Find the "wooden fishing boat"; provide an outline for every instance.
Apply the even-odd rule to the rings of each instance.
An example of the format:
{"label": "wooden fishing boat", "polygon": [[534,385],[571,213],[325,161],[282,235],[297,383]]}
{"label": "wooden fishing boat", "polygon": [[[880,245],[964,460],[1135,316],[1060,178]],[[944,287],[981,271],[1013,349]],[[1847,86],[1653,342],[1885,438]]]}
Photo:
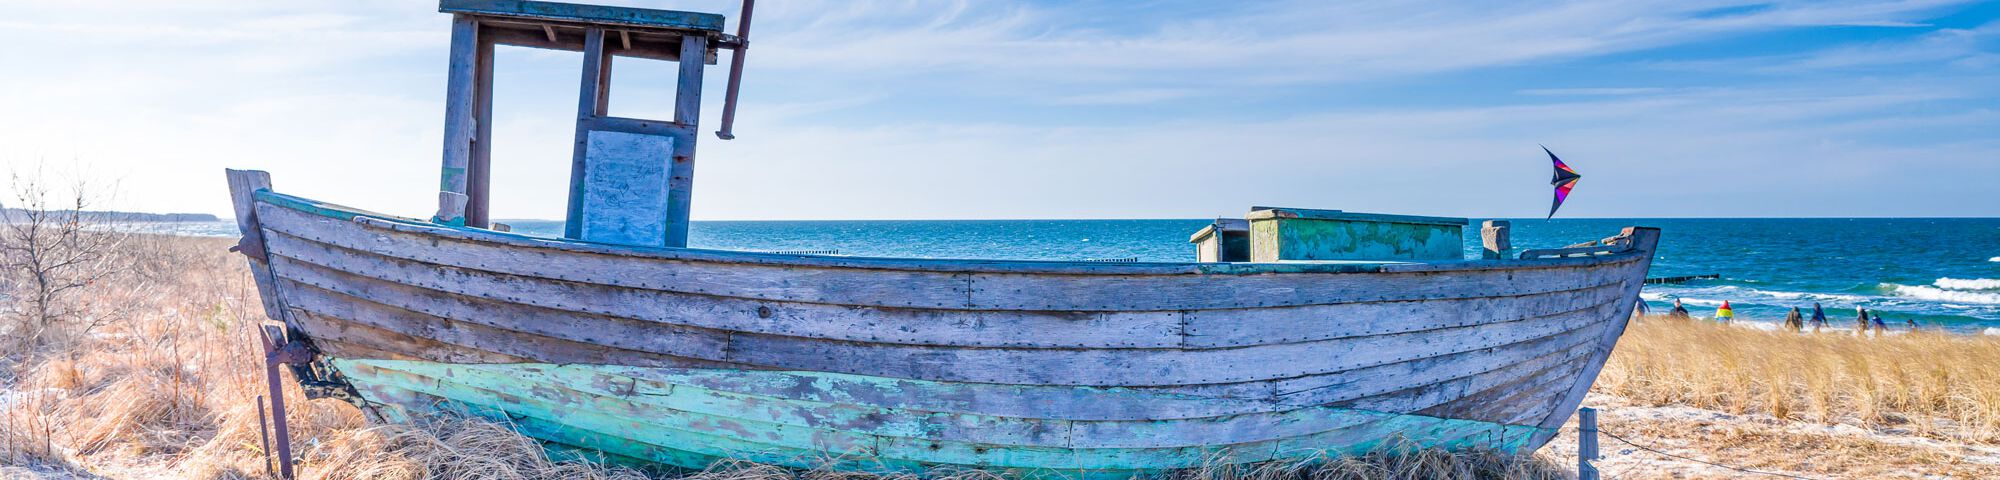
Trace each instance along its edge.
{"label": "wooden fishing boat", "polygon": [[[716,15],[533,2],[446,0],[442,9],[455,15],[443,190],[437,216],[425,219],[376,214],[279,193],[262,171],[229,171],[243,242],[269,317],[282,324],[267,342],[273,365],[287,364],[311,396],[340,396],[391,422],[444,409],[499,419],[553,447],[623,460],[700,468],[722,458],[867,471],[916,471],[945,465],[1085,476],[1127,476],[1209,464],[1354,454],[1403,440],[1426,446],[1528,452],[1547,442],[1578,405],[1626,325],[1657,243],[1658,230],[1634,227],[1601,242],[1511,255],[1501,226],[1486,229],[1488,259],[1461,260],[1460,220],[1267,208],[1203,235],[1251,249],[1248,262],[1123,263],[879,258],[777,254],[684,248],[701,69],[722,45],[741,59],[744,33],[723,35]],[[586,58],[567,238],[540,238],[500,231],[485,218],[485,155],[492,47],[497,43],[580,50]],[[612,55],[679,61],[683,74],[675,122],[605,117],[601,87]]]}

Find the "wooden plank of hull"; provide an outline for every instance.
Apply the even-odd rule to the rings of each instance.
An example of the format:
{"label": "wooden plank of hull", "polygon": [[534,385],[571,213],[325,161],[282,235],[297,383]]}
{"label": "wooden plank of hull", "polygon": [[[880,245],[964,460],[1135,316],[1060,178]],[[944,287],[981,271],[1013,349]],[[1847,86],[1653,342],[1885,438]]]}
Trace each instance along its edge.
{"label": "wooden plank of hull", "polygon": [[[1596,305],[1619,293],[1616,283],[1579,290],[1512,297],[1484,297],[1381,304],[1360,303],[1285,308],[1283,313],[1304,319],[1291,331],[1281,327],[1276,315],[1252,309],[1183,312],[1031,312],[898,309],[755,301],[581,284],[508,275],[499,275],[370,258],[364,253],[317,244],[279,234],[273,236],[279,254],[304,258],[282,270],[309,270],[287,274],[330,289],[345,291],[367,288],[368,293],[354,293],[418,311],[468,310],[458,305],[428,306],[432,303],[470,304],[474,300],[398,291],[372,279],[397,279],[397,283],[457,292],[484,293],[494,300],[555,298],[574,309],[711,329],[870,342],[932,345],[1062,347],[1244,346],[1256,341],[1277,342],[1349,337],[1513,320],[1568,311],[1579,305]],[[508,318],[525,315],[556,318],[558,323],[594,321],[572,317],[602,317],[551,309],[484,303],[476,316]],[[1247,324],[1242,330],[1262,335],[1206,335],[1224,330],[1219,325],[1239,320]],[[327,277],[331,269],[317,264],[331,264],[360,273]],[[1401,323],[1385,320],[1384,314],[1404,312]],[[471,313],[441,315],[467,320]],[[1434,306],[1438,313],[1423,313],[1425,308]],[[1179,325],[1184,315],[1190,325]]]}
{"label": "wooden plank of hull", "polygon": [[[821,363],[839,364],[852,363],[845,359],[833,358],[805,365],[789,363],[751,361],[769,355],[729,354],[729,350],[718,349],[674,356],[611,347],[599,342],[585,342],[491,327],[480,323],[452,320],[375,304],[368,298],[358,298],[287,280],[287,290],[293,303],[308,311],[399,333],[548,362],[565,363],[618,363],[638,365],[683,365],[692,363],[686,357],[738,362],[780,368],[822,370]],[[1576,325],[1588,325],[1606,305],[1556,316],[1569,319],[1557,324],[1572,329]],[[1089,351],[1059,350],[1047,354],[1118,353],[1160,355],[1176,353],[1186,356],[1192,353],[1167,350]],[[1546,330],[1530,329],[1511,337],[1489,334],[1464,334],[1479,336],[1489,341],[1496,339],[1526,340],[1518,335],[1535,335]],[[791,345],[760,344],[759,350],[808,350],[794,341]],[[1224,360],[1248,348],[1216,354]],[[959,349],[964,351],[991,353],[994,349]],[[308,271],[305,266],[294,266],[284,271]],[[1527,320],[1522,322],[1553,322],[1545,318]],[[1289,348],[1282,346],[1258,347],[1258,349]],[[1499,346],[1503,345],[1475,344],[1471,347]],[[594,340],[589,333],[581,340]],[[1022,354],[1033,354],[1035,350],[1024,350]],[[1200,359],[1184,359],[1190,364]],[[744,334],[740,339],[756,338]]]}
{"label": "wooden plank of hull", "polygon": [[[314,327],[325,325],[359,326],[437,342],[426,346],[449,345],[463,349],[493,353],[515,361],[555,363],[614,363],[641,366],[719,366],[742,367],[734,364],[615,348],[602,345],[535,335],[526,335],[469,322],[458,322],[377,304],[364,299],[339,294],[301,283],[284,281],[289,306],[319,318]],[[318,335],[317,329],[308,329],[307,334]]]}
{"label": "wooden plank of hull", "polygon": [[[445,321],[477,324],[510,331],[517,335],[546,337],[639,352],[670,355],[717,361],[724,361],[728,332],[684,327],[678,325],[540,308],[443,293],[346,273],[284,257],[276,257],[272,262],[279,264],[285,281],[364,301],[436,317]],[[546,363],[560,363],[542,359]]]}
{"label": "wooden plank of hull", "polygon": [[[1364,390],[1364,388],[1354,388],[1354,386],[1348,386],[1348,388],[1342,388],[1341,392],[1350,392],[1350,394],[1368,394],[1368,390]],[[1439,372],[1433,368],[1421,368],[1415,372]],[[562,360],[562,362],[592,362],[592,360]],[[1374,378],[1404,378],[1404,376],[1374,376]],[[302,272],[303,268],[287,268],[293,272]],[[521,350],[511,350],[517,354],[523,350]],[[1328,400],[1328,398],[1322,398],[1322,400]],[[1298,404],[1298,402],[1292,402],[1292,404]]]}
{"label": "wooden plank of hull", "polygon": [[1170,309],[1193,310],[1258,308],[1343,303],[1400,301],[1488,296],[1511,296],[1580,289],[1604,284],[1608,279],[1592,274],[1600,270],[1587,267],[1544,268],[1402,273],[1277,274],[1244,276],[1222,279],[1201,275],[1188,275],[1081,278],[1031,274],[972,274],[969,283],[972,290],[969,308],[1036,310],[1131,310]]}
{"label": "wooden plank of hull", "polygon": [[[1170,347],[1182,344],[1180,312],[1012,312],[860,307],[751,300],[589,284],[501,274],[407,262],[327,246],[276,233],[274,254],[287,263],[286,274],[299,277],[330,271],[349,273],[350,277],[325,280],[363,287],[371,279],[472,297],[482,316],[533,315],[540,317],[616,316],[665,325],[682,325],[707,329],[874,342],[983,346],[1116,347]],[[438,303],[422,297],[406,299],[412,302]],[[302,268],[316,272],[291,273]]]}
{"label": "wooden plank of hull", "polygon": [[1568,331],[1604,320],[1606,306],[1585,310],[1512,322],[1402,334],[1215,350],[1053,350],[941,348],[817,341],[796,338],[744,334],[731,336],[731,361],[784,368],[814,370],[900,378],[983,383],[1108,386],[1172,386],[1269,380],[1327,373],[1494,347]]}
{"label": "wooden plank of hull", "polygon": [[415,234],[440,240],[467,241],[531,249],[555,248],[570,252],[591,253],[631,258],[700,261],[766,266],[948,272],[953,273],[1030,273],[1060,275],[1178,275],[1185,274],[1252,275],[1300,273],[1379,273],[1533,269],[1599,265],[1611,261],[1636,259],[1637,255],[1616,254],[1495,261],[1489,260],[1429,263],[1346,262],[1226,263],[1155,262],[1112,263],[1077,261],[907,258],[828,256],[687,248],[639,248],[558,240],[490,230],[447,227],[421,220],[376,213],[260,190],[257,200],[322,217],[357,223],[371,229]]}
{"label": "wooden plank of hull", "polygon": [[1289,405],[1318,405],[1383,394],[1477,374],[1504,365],[1527,361],[1554,351],[1564,350],[1588,341],[1583,328],[1489,349],[1388,364],[1333,373],[1266,382],[1174,388],[1187,394],[1240,398],[1275,398],[1278,402]]}
{"label": "wooden plank of hull", "polygon": [[[701,327],[870,342],[936,344],[968,343],[972,346],[1013,346],[1028,343],[1030,337],[1051,338],[1029,346],[1151,347],[1218,343],[1195,336],[1178,325],[1179,312],[1028,312],[889,309],[749,301],[562,282],[400,262],[278,234],[271,236],[275,254],[317,264],[329,264],[358,274],[441,291],[482,294],[493,300],[562,306],[574,311],[617,315],[666,322],[702,323]],[[1258,328],[1243,329],[1270,332],[1266,340],[1351,336],[1470,324],[1449,316],[1486,310],[1473,318],[1489,321],[1511,321],[1526,315],[1554,313],[1579,304],[1599,303],[1612,286],[1598,285],[1579,291],[1512,297],[1486,297],[1410,302],[1380,308],[1364,303],[1291,308],[1287,313],[1323,320],[1306,324],[1307,334],[1291,338],[1275,321],[1275,316],[1254,310],[1200,311],[1187,313],[1191,322],[1198,317],[1208,332],[1219,330],[1215,325],[1241,316]],[[1380,320],[1381,308],[1416,311],[1433,304],[1442,313],[1430,317],[1418,316],[1400,329]],[[1625,274],[1609,268],[1594,277],[1614,281]],[[316,285],[344,291],[326,279],[312,279]],[[408,303],[401,306],[422,311],[432,307]],[[486,310],[510,308],[504,305],[481,305]],[[537,308],[537,315],[564,314]],[[321,272],[303,272],[289,275],[304,277]],[[998,336],[998,341],[979,340]]]}
{"label": "wooden plank of hull", "polygon": [[[1294,328],[1309,333],[1286,337],[1275,315],[1255,310],[1202,310],[1187,313],[1189,333],[1175,322],[1181,312],[967,312],[963,310],[907,310],[903,308],[852,308],[690,296],[606,286],[579,286],[547,280],[550,290],[560,287],[570,302],[582,302],[579,290],[592,290],[602,302],[577,307],[611,311],[622,303],[650,322],[626,322],[605,316],[451,296],[439,290],[413,290],[404,283],[479,292],[506,292],[506,282],[537,282],[531,278],[506,278],[382,260],[370,263],[365,255],[275,235],[285,277],[363,298],[469,322],[508,322],[532,328],[598,336],[604,342],[649,342],[643,350],[718,360],[701,352],[720,352],[720,331],[683,328],[665,322],[706,322],[704,328],[897,344],[967,344],[973,346],[1175,346],[1179,344],[1219,344],[1192,331],[1199,327],[1215,333],[1222,318],[1244,318],[1253,332],[1268,332],[1267,340],[1321,340],[1514,320],[1572,310],[1581,304],[1599,304],[1620,293],[1620,283],[1552,294],[1385,304],[1339,304],[1273,309],[1307,319]],[[557,292],[508,292],[503,298],[541,298]],[[373,276],[358,276],[311,263],[338,264]],[[1386,320],[1388,312],[1401,315],[1402,325]],[[285,253],[309,260],[287,260]],[[400,285],[379,278],[398,278]],[[1029,338],[1055,338],[1032,343]]]}
{"label": "wooden plank of hull", "polygon": [[[564,289],[571,303],[585,297],[575,290],[592,290],[603,302],[577,307],[611,311],[617,303],[651,308],[626,308],[631,315],[663,322],[704,322],[707,328],[868,342],[907,342],[977,346],[1171,346],[1178,344],[1214,344],[1214,340],[1196,340],[1192,331],[1183,341],[1175,312],[967,312],[963,310],[905,310],[901,308],[851,308],[689,296],[540,280]],[[373,265],[356,252],[290,240],[287,236],[275,236],[282,253],[363,271],[373,276],[327,276],[330,268],[297,262],[288,263],[288,276],[365,298],[399,298],[389,303],[424,312],[444,311],[453,318],[515,318],[519,316],[548,316],[563,324],[591,321],[579,314],[544,308],[520,308],[399,290],[369,278],[400,278],[404,283],[485,293],[503,289],[505,282],[537,282],[528,278],[467,278],[479,274],[438,271],[435,267],[386,261]],[[1416,322],[1390,327],[1374,304],[1339,304],[1286,309],[1288,313],[1311,318],[1302,328],[1320,327],[1313,338],[1338,338],[1509,320],[1569,310],[1578,304],[1601,304],[1607,294],[1618,294],[1613,284],[1569,292],[1509,298],[1475,298],[1402,303],[1389,307],[1407,311]],[[1200,310],[1187,316],[1201,316],[1209,330],[1217,330],[1218,318],[1247,316],[1274,334],[1269,337],[1287,341],[1273,316],[1252,310]],[[504,298],[539,298],[555,292],[508,292]],[[1441,313],[1427,316],[1419,310],[1432,303]],[[1473,321],[1451,318],[1474,311]],[[713,350],[692,345],[688,350]],[[1053,338],[1033,343],[1029,338]],[[617,333],[625,326],[610,326]],[[686,337],[691,332],[671,332]]]}
{"label": "wooden plank of hull", "polygon": [[[1207,418],[1172,420],[1078,421],[900,410],[871,405],[812,402],[708,390],[674,384],[664,393],[634,393],[631,386],[614,377],[585,380],[548,375],[544,369],[518,366],[438,366],[420,365],[399,367],[418,376],[445,379],[456,385],[498,392],[517,390],[522,383],[539,386],[526,394],[541,401],[633,417],[663,417],[667,423],[688,416],[706,417],[741,426],[750,432],[791,427],[847,432],[854,431],[885,437],[1012,446],[1107,449],[1114,448],[1175,448],[1240,444],[1297,437],[1355,425],[1380,415],[1359,415],[1349,409],[1306,408]],[[1096,391],[1092,402],[1124,403],[1122,396],[1161,394],[1132,390]],[[690,429],[688,425],[665,423],[671,428]],[[809,445],[789,445],[798,448],[814,448]]]}
{"label": "wooden plank of hull", "polygon": [[1215,400],[1136,389],[1073,389],[1067,404],[1042,403],[1037,410],[965,413],[913,409],[903,398],[926,397],[936,392],[958,390],[966,398],[982,398],[1004,393],[1005,386],[937,384],[897,380],[897,391],[843,396],[844,402],[827,402],[823,396],[798,396],[797,392],[814,387],[830,387],[826,374],[806,374],[811,380],[784,378],[802,374],[778,372],[745,373],[767,381],[751,384],[760,387],[788,383],[781,391],[736,392],[622,376],[634,369],[602,366],[441,365],[431,364],[396,367],[422,376],[445,378],[469,387],[498,391],[519,390],[520,384],[543,385],[528,394],[556,404],[577,404],[580,398],[604,398],[623,403],[597,403],[593,407],[630,416],[699,414],[746,424],[768,423],[839,430],[862,430],[881,435],[1019,446],[1055,446],[1079,448],[1154,448],[1236,444],[1310,435],[1352,425],[1358,420],[1348,410],[1407,414],[1451,400],[1435,391],[1466,392],[1514,383],[1513,379],[1551,371],[1550,366],[1566,365],[1590,350],[1583,344],[1456,380],[1442,388],[1413,388],[1339,405],[1343,409],[1306,408],[1184,419],[1162,419],[1143,411],[1126,420],[1077,420],[1068,405],[1199,404]]}
{"label": "wooden plank of hull", "polygon": [[[1331,405],[1349,408],[1416,413],[1433,416],[1499,423],[1522,412],[1539,412],[1546,416],[1551,401],[1494,401],[1503,392],[1513,391],[1552,378],[1572,378],[1594,351],[1595,344],[1583,343],[1530,361],[1512,364],[1495,370],[1453,380],[1355,400],[1335,403]],[[1479,397],[1483,406],[1492,407],[1490,412],[1471,412],[1459,406],[1470,403],[1461,401],[1468,397]],[[1585,329],[1592,334],[1602,332],[1596,328]]]}
{"label": "wooden plank of hull", "polygon": [[[1047,447],[960,441],[904,435],[881,435],[860,424],[845,430],[816,429],[691,413],[657,414],[670,409],[656,404],[620,405],[621,399],[605,397],[578,398],[549,393],[551,388],[533,388],[538,395],[524,397],[465,383],[484,377],[521,378],[504,373],[517,365],[465,367],[363,361],[342,363],[342,369],[374,386],[363,391],[385,400],[381,386],[404,389],[505,410],[514,418],[527,417],[541,418],[611,435],[684,448],[693,446],[703,455],[741,457],[747,452],[757,460],[799,466],[800,459],[820,456],[819,452],[848,453],[870,456],[872,461],[920,465],[936,463],[1022,468],[1145,469],[1177,468],[1199,465],[1221,452],[1229,452],[1231,462],[1268,460],[1281,443],[1316,446],[1315,450],[1347,450],[1373,439],[1353,435],[1356,429],[1393,430],[1430,441],[1460,441],[1472,432],[1507,430],[1505,426],[1448,419],[1418,419],[1403,415],[1340,409],[1316,409],[1311,412],[1336,421],[1334,428],[1270,441],[1204,443],[1186,447],[1123,448]],[[547,387],[536,380],[563,380],[564,375],[526,379],[531,386]],[[661,397],[637,394],[631,402],[651,402]],[[503,379],[486,382],[488,386],[511,385]],[[1133,439],[1127,444],[1146,444],[1146,439]],[[656,412],[651,415],[630,415],[641,412]],[[815,408],[819,405],[802,405],[798,408]]]}
{"label": "wooden plank of hull", "polygon": [[[1437,333],[1407,334],[1357,338],[1340,345],[1316,342],[1205,352],[1170,350],[1045,350],[920,348],[818,341],[800,338],[741,334],[731,335],[723,358],[715,358],[713,349],[678,352],[681,356],[805,370],[828,370],[895,377],[1005,383],[1047,383],[1116,386],[1143,385],[1180,385],[1265,380],[1337,371],[1358,366],[1324,365],[1320,371],[1286,370],[1260,372],[1264,377],[1245,376],[1242,370],[1220,372],[1238,377],[1202,377],[1195,369],[1219,362],[1265,364],[1260,359],[1308,354],[1315,350],[1344,347],[1363,354],[1323,356],[1322,360],[1388,363],[1494,346],[1563,331],[1594,320],[1592,310],[1584,310],[1521,321],[1450,329]],[[612,348],[570,345],[569,341],[539,341],[540,336],[525,336],[537,345],[570,347],[547,353],[560,356],[581,351],[599,352],[589,356],[561,356],[556,362],[620,363]],[[1177,366],[1184,370],[1072,370],[1076,379],[1037,376],[1063,373],[1054,369],[1061,365],[1145,364],[1157,369]],[[488,339],[511,355],[532,354],[538,346],[520,346],[520,339],[495,331]],[[377,320],[375,326],[403,325],[422,320],[432,324],[454,323],[426,315],[403,315],[398,318]],[[486,330],[461,321],[466,328],[409,332],[420,335]],[[635,352],[627,362],[657,365],[663,360]],[[343,301],[318,300],[321,309],[340,308]],[[285,272],[307,272],[311,268],[286,264]],[[899,366],[903,369],[885,371],[873,369]],[[433,269],[420,269],[408,273],[419,275]],[[959,368],[983,364],[986,368]],[[965,379],[966,374],[985,375]]]}
{"label": "wooden plank of hull", "polygon": [[1538,317],[1577,310],[1581,307],[1603,304],[1623,295],[1624,282],[1615,278],[1606,283],[1581,289],[1512,296],[1454,298],[1291,307],[1191,311],[1186,314],[1186,345],[1192,347],[1219,347],[1298,342],[1429,330]]}
{"label": "wooden plank of hull", "polygon": [[[625,373],[632,376],[629,382],[603,387],[616,395],[664,395],[688,391],[691,387],[675,388],[669,385],[706,385],[725,390],[751,392],[757,395],[820,403],[880,403],[897,410],[976,414],[1036,418],[1064,418],[1082,420],[1156,420],[1221,417],[1252,412],[1289,411],[1307,405],[1264,398],[1240,399],[1203,397],[1158,388],[1150,395],[1113,397],[1092,394],[1097,389],[998,385],[955,385],[899,380],[884,383],[880,378],[823,374],[807,377],[770,371],[740,378],[712,374],[707,377],[669,376],[670,383],[643,377],[662,369],[641,369]],[[1421,366],[1405,370],[1418,373],[1413,375],[1363,369],[1341,374],[1373,381],[1338,390],[1322,389],[1319,403],[1404,390],[1461,376],[1485,375],[1494,367],[1530,360],[1574,346],[1580,336],[1572,332],[1480,351],[1450,355],[1450,362],[1424,361]],[[1345,397],[1323,393],[1340,391]],[[569,372],[581,375],[592,372]]]}
{"label": "wooden plank of hull", "polygon": [[1507,296],[1580,289],[1607,283],[1593,274],[1605,265],[1635,261],[1636,257],[1615,255],[1586,262],[1553,263],[1521,262],[1511,268],[1444,270],[1391,274],[1342,274],[1286,273],[1232,276],[1222,280],[1211,275],[981,274],[888,269],[827,268],[761,265],[749,262],[695,261],[589,253],[567,245],[522,247],[491,241],[469,241],[363,226],[263,203],[258,209],[270,231],[384,256],[519,275],[587,283],[718,296],[843,305],[993,310],[1141,311],[1220,309],[1484,296]]}
{"label": "wooden plank of hull", "polygon": [[[360,358],[409,358],[448,363],[518,363],[533,361],[526,358],[451,344],[432,339],[412,336],[368,325],[355,323],[336,317],[323,316],[307,310],[292,308],[289,315],[299,328],[303,329],[325,354],[336,356],[356,355]],[[384,352],[394,357],[383,357]]]}

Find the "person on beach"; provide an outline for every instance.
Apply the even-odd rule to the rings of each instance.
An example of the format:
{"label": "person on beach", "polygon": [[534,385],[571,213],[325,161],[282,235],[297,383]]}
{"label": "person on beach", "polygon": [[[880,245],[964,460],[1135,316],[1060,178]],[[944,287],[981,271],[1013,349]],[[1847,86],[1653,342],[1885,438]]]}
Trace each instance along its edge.
{"label": "person on beach", "polygon": [[1676,298],[1673,303],[1674,307],[1668,314],[1669,318],[1682,320],[1686,320],[1691,318],[1690,312],[1682,305],[1682,301],[1680,299]]}
{"label": "person on beach", "polygon": [[1730,305],[1729,301],[1725,300],[1721,306],[1717,310],[1715,316],[1715,321],[1722,323],[1728,323],[1733,321],[1733,310]]}
{"label": "person on beach", "polygon": [[1857,335],[1864,335],[1870,330],[1870,323],[1868,313],[1866,309],[1857,307],[1858,313]]}
{"label": "person on beach", "polygon": [[1887,333],[1887,327],[1883,318],[1877,311],[1873,316],[1873,324],[1877,335]]}
{"label": "person on beach", "polygon": [[1795,333],[1803,332],[1804,322],[1803,315],[1800,308],[1794,306],[1788,314],[1785,320],[1784,327]]}
{"label": "person on beach", "polygon": [[1823,328],[1827,326],[1827,318],[1821,304],[1815,301],[1814,310],[1810,318],[1810,323],[1814,333],[1819,333]]}
{"label": "person on beach", "polygon": [[1912,318],[1906,318],[1906,323],[1909,330],[1913,332],[1918,330],[1919,326],[1917,322]]}

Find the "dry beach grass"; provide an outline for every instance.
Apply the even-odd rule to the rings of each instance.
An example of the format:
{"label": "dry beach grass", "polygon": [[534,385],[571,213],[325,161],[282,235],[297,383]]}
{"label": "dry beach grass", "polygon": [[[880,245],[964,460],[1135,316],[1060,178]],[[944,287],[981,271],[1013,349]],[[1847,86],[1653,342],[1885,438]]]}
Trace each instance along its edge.
{"label": "dry beach grass", "polygon": [[[1679,454],[1817,476],[1942,475],[2000,475],[1994,465],[1977,463],[1983,449],[1996,446],[2000,403],[2000,339],[1920,335],[1856,338],[1851,335],[1785,335],[1745,329],[1649,320],[1636,323],[1602,378],[1590,402],[1605,408],[1605,429]],[[254,398],[262,393],[261,356],[253,340],[262,311],[241,257],[225,252],[232,240],[134,235],[119,244],[113,259],[125,267],[74,295],[78,315],[102,326],[72,335],[53,335],[38,344],[7,343],[0,381],[0,477],[262,478],[265,470]],[[302,392],[290,387],[291,419],[303,479],[525,478],[642,478],[643,472],[591,463],[549,461],[534,442],[487,421],[446,418],[415,426],[370,424],[358,410],[337,400],[300,401]],[[1560,478],[1573,462],[1573,436],[1566,434],[1537,456],[1523,459],[1411,449],[1309,464],[1217,465],[1175,475],[1178,479]],[[1727,476],[1730,472],[1627,450],[1607,438],[1607,472],[1623,468],[1621,477]],[[825,479],[873,478],[827,471],[796,471],[742,462],[692,474],[702,480]],[[940,475],[967,480],[992,477],[981,472],[948,472]],[[1815,458],[1828,451],[1855,458],[1851,462]]]}

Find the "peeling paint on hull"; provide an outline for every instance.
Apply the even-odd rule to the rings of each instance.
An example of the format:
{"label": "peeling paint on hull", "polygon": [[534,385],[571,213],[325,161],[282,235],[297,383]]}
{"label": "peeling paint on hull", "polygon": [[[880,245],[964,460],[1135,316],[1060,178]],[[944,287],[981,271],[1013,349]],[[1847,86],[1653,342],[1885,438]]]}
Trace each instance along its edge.
{"label": "peeling paint on hull", "polygon": [[[1159,433],[1201,429],[1201,423],[1241,421],[1237,418],[1110,422],[1047,418],[994,417],[971,413],[899,409],[873,403],[829,403],[805,399],[847,397],[837,392],[810,390],[856,380],[899,384],[913,394],[960,391],[981,386],[891,379],[843,378],[816,372],[737,371],[592,365],[506,364],[459,365],[418,361],[336,359],[333,363],[384,416],[394,419],[436,410],[467,412],[510,423],[524,433],[549,443],[697,470],[721,459],[742,459],[801,468],[830,467],[846,471],[915,472],[945,466],[1098,477],[1120,477],[1194,467],[1215,461],[1245,462],[1362,454],[1399,435],[1418,445],[1451,449],[1484,448],[1507,452],[1519,451],[1540,428],[1333,407],[1315,407],[1288,411],[1283,422],[1304,425],[1297,435],[1240,443],[1174,445],[1158,438]],[[1148,401],[1199,402],[1213,399],[1132,389],[1075,387],[1085,401],[1111,401],[1113,397],[1146,397]],[[744,384],[793,387],[788,393],[738,392],[660,379],[692,379],[718,375],[734,378]]]}

